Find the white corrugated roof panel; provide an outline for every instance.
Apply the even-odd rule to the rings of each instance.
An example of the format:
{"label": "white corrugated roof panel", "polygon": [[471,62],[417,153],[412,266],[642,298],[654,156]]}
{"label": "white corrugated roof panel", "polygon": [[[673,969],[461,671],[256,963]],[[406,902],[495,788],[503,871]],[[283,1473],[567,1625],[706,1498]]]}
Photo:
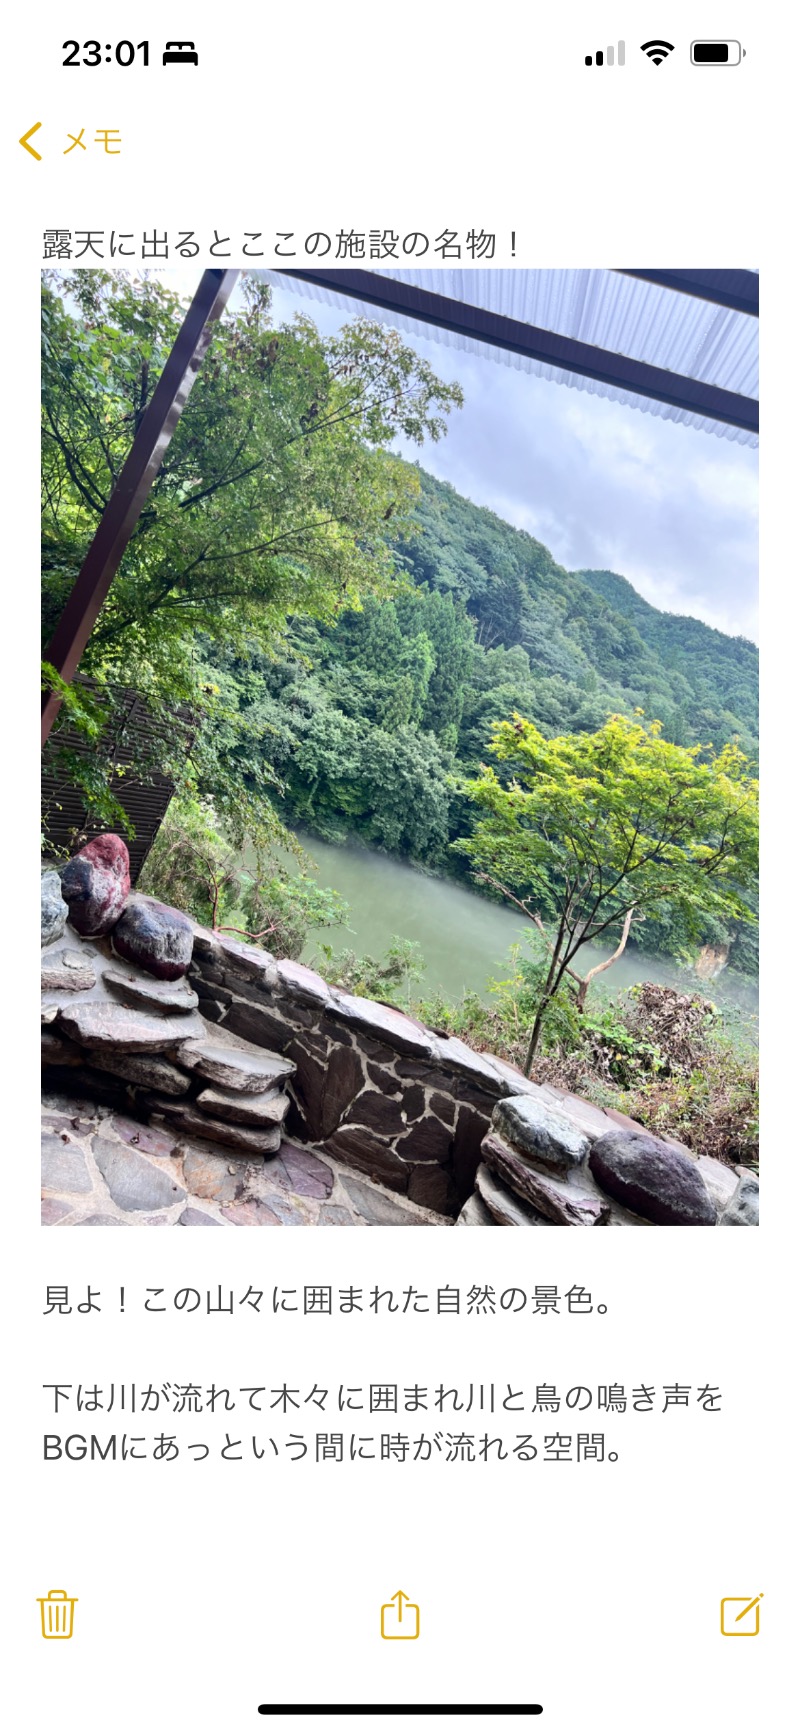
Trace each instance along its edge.
{"label": "white corrugated roof panel", "polygon": [[[758,320],[754,317],[609,269],[513,270],[391,270],[380,275],[495,313],[754,399],[758,393]],[[365,302],[286,274],[269,271],[261,273],[280,287],[352,313],[356,307],[367,316],[409,333],[423,332],[431,340],[523,370],[746,445],[758,444],[756,434],[477,340]]]}

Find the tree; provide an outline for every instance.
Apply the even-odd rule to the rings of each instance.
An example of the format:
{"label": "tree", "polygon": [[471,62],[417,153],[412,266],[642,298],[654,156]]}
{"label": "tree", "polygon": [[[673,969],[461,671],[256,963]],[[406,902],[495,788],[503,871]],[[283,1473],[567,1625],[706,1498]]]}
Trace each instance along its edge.
{"label": "tree", "polygon": [[[702,917],[752,919],[746,897],[756,881],[758,862],[757,785],[738,746],[728,744],[718,755],[666,742],[657,722],[647,725],[616,715],[596,732],[545,739],[533,724],[518,715],[495,726],[491,749],[511,779],[505,783],[486,765],[466,789],[480,813],[472,838],[453,845],[468,857],[477,880],[491,886],[522,910],[546,934],[551,955],[530,1037],[526,1066],[529,1073],[549,1004],[568,976],[576,985],[581,1008],[591,979],[622,955],[635,917],[668,900],[689,931],[697,933]],[[581,978],[572,966],[584,945],[613,937],[618,941],[613,956]]]}
{"label": "tree", "polygon": [[[134,685],[155,713],[168,718],[183,704],[202,724],[193,759],[203,762],[201,794],[212,794],[218,817],[250,822],[269,803],[266,783],[245,812],[227,758],[215,748],[234,721],[202,665],[212,647],[274,649],[285,637],[288,616],[302,613],[330,622],[370,594],[389,594],[396,577],[395,540],[407,530],[420,483],[415,470],[388,451],[397,434],[418,443],[443,436],[448,413],[462,401],[459,386],[443,383],[397,332],[360,318],[328,340],[303,316],[277,329],[270,315],[270,288],[255,278],[244,277],[240,302],[221,319],[187,405],[93,632],[81,669],[101,685],[113,713],[115,684]],[[43,627],[46,642],[63,606],[180,326],[183,303],[158,280],[97,271],[45,278],[43,316]],[[162,766],[184,782],[186,765],[179,754]]]}

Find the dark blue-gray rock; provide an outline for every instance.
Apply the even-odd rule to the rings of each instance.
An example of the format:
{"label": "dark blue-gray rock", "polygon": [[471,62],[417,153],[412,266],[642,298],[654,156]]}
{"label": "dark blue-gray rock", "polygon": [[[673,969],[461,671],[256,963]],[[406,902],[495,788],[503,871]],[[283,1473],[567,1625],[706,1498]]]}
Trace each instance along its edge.
{"label": "dark blue-gray rock", "polygon": [[127,846],[119,836],[109,833],[96,837],[67,862],[60,872],[62,897],[68,903],[70,924],[83,936],[92,937],[107,935],[120,918],[130,891],[130,866]]}
{"label": "dark blue-gray rock", "polygon": [[116,954],[133,963],[158,979],[170,981],[180,979],[186,972],[192,957],[193,931],[191,923],[183,914],[156,901],[150,901],[136,897],[129,902],[113,931],[112,946]]}
{"label": "dark blue-gray rock", "polygon": [[493,1130],[514,1148],[535,1164],[549,1170],[565,1173],[581,1165],[589,1152],[590,1140],[578,1126],[556,1108],[533,1095],[523,1094],[502,1099],[495,1108],[492,1117]]}
{"label": "dark blue-gray rock", "polygon": [[62,936],[66,925],[69,910],[61,892],[61,880],[59,874],[53,870],[42,874],[41,881],[41,947],[50,944]]}
{"label": "dark blue-gray rock", "polygon": [[736,1190],[720,1216],[718,1224],[722,1226],[759,1226],[759,1181],[753,1174],[743,1173],[740,1178]]}
{"label": "dark blue-gray rock", "polygon": [[694,1162],[676,1147],[642,1132],[619,1131],[602,1137],[592,1147],[589,1165],[597,1183],[613,1197],[635,1213],[656,1224],[692,1226],[712,1226],[716,1224],[716,1210]]}

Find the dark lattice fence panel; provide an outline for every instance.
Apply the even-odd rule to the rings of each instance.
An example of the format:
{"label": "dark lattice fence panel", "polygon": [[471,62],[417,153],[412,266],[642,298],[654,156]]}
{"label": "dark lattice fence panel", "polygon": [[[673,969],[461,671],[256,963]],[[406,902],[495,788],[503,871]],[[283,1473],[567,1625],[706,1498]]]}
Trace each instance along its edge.
{"label": "dark lattice fence panel", "polygon": [[[81,757],[110,753],[123,772],[114,785],[114,795],[125,812],[135,833],[126,837],[130,854],[131,880],[136,883],[167,810],[174,790],[174,783],[157,768],[167,753],[164,739],[142,699],[134,691],[118,689],[113,729],[109,728],[96,743],[88,742],[73,726],[64,726],[51,736],[42,758],[42,822],[49,850],[56,854],[71,853],[109,826],[88,816],[82,791],[69,781],[59,757],[65,748]],[[183,712],[175,716],[175,732],[170,740],[170,753],[174,753],[177,738],[188,753],[194,734],[190,717]]]}

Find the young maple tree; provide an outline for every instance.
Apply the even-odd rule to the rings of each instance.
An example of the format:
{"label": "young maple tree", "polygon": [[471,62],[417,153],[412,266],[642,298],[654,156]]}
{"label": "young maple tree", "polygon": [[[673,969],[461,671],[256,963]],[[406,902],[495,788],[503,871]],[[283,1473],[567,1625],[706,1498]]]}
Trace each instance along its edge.
{"label": "young maple tree", "polygon": [[[704,917],[753,920],[746,896],[756,883],[758,863],[757,784],[741,751],[732,743],[716,754],[698,745],[688,749],[663,739],[658,721],[647,725],[615,714],[597,732],[546,739],[532,723],[517,715],[494,726],[491,750],[503,767],[503,779],[487,765],[465,788],[480,813],[472,838],[453,845],[470,859],[476,879],[492,886],[534,921],[547,940],[550,957],[530,1037],[525,1069],[529,1074],[549,1005],[567,976],[577,987],[577,1006],[582,1009],[591,979],[614,963],[624,951],[634,919],[667,899],[683,917],[688,931],[696,934]],[[614,954],[581,976],[572,966],[586,944],[617,938]]]}

